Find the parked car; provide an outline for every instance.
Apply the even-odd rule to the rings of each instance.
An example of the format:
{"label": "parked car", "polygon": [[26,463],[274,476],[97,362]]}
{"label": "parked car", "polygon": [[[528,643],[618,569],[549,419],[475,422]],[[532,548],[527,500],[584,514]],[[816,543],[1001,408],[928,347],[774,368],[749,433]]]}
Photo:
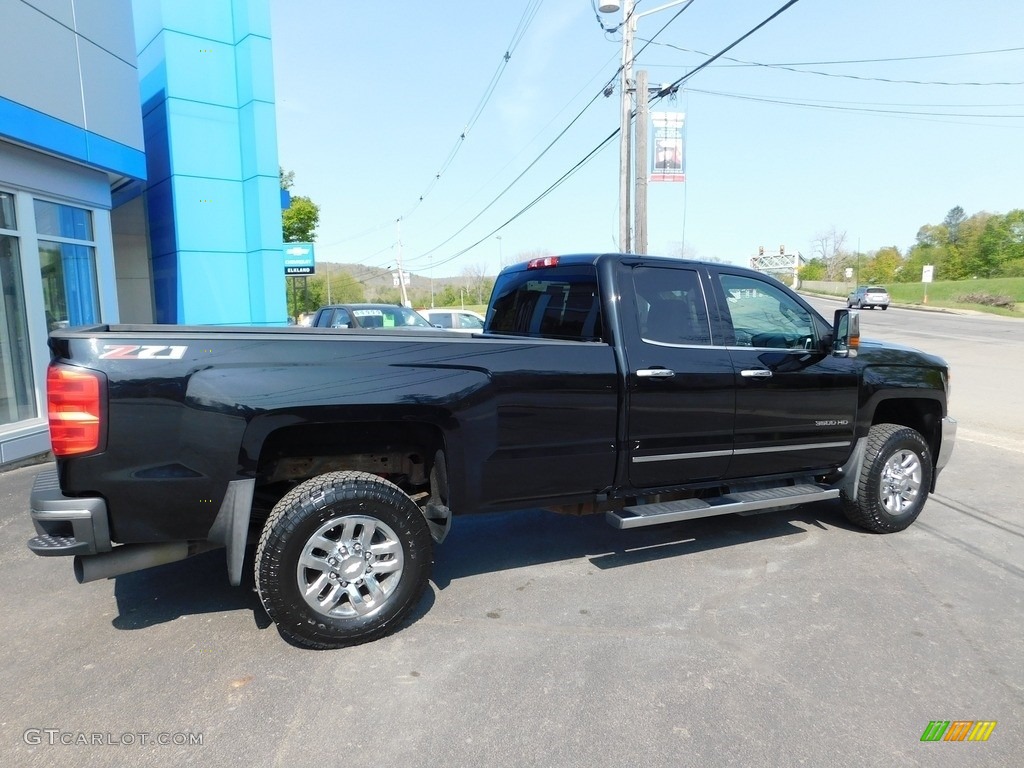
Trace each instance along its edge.
{"label": "parked car", "polygon": [[312,323],[312,327],[327,328],[419,328],[430,329],[434,327],[414,310],[399,305],[356,303],[354,304],[334,304],[322,307],[318,311]]}
{"label": "parked car", "polygon": [[886,310],[890,302],[890,297],[887,291],[884,287],[872,286],[860,286],[850,293],[847,302],[848,308],[852,308],[863,309],[879,307],[883,310]]}
{"label": "parked car", "polygon": [[484,326],[485,318],[479,313],[469,310],[444,308],[419,309],[420,313],[432,326],[460,331],[466,333],[477,333],[482,332]]}

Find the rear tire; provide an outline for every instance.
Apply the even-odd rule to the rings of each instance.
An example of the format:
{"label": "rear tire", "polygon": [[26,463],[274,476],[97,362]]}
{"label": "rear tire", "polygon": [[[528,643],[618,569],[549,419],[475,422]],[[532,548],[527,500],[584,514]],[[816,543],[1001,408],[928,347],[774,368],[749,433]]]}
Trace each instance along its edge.
{"label": "rear tire", "polygon": [[262,603],[284,637],[296,645],[316,649],[339,648],[378,639],[396,630],[419,601],[430,577],[433,545],[425,519],[416,504],[395,485],[375,475],[359,472],[332,472],[310,479],[286,494],[275,506],[266,523],[256,551],[255,570],[257,589]]}
{"label": "rear tire", "polygon": [[925,440],[916,430],[897,424],[875,424],[869,431],[864,461],[858,481],[856,500],[851,499],[843,492],[842,499],[845,516],[853,523],[874,532],[886,533],[904,530],[917,519],[927,498],[932,481],[933,467],[930,450]]}

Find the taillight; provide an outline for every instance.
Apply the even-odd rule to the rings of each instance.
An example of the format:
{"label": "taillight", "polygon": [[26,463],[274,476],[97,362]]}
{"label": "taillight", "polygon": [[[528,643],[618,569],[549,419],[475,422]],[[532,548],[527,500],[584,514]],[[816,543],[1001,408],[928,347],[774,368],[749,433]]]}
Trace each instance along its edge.
{"label": "taillight", "polygon": [[559,262],[559,257],[555,256],[549,256],[545,257],[542,257],[530,260],[527,264],[527,269],[537,269],[557,266]]}
{"label": "taillight", "polygon": [[101,374],[83,369],[51,364],[47,372],[47,395],[49,427],[52,449],[55,456],[60,457],[95,451],[100,447],[101,433]]}

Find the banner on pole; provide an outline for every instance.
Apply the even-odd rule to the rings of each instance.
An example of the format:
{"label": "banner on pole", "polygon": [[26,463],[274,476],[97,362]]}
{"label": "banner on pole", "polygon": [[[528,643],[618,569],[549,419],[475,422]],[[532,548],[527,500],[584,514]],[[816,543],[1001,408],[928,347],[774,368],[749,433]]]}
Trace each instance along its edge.
{"label": "banner on pole", "polygon": [[651,155],[651,172],[649,178],[650,182],[685,182],[685,148],[683,135],[685,120],[685,113],[673,112],[651,112],[653,136]]}

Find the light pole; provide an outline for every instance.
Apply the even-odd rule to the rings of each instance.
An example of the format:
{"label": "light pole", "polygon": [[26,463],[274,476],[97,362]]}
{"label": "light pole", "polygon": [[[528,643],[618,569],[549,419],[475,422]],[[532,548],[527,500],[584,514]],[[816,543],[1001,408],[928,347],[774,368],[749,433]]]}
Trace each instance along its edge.
{"label": "light pole", "polygon": [[[621,26],[623,38],[622,50],[620,140],[619,207],[619,238],[620,252],[631,253],[630,208],[630,172],[633,164],[631,123],[632,119],[634,86],[632,70],[633,66],[633,43],[637,21],[641,18],[684,3],[688,3],[693,0],[676,0],[638,14],[633,12],[634,0],[601,0],[598,9],[601,13],[616,13],[621,7],[623,20]],[[638,156],[636,160],[637,168],[637,186],[640,186],[641,164],[647,160]],[[646,214],[644,210],[642,226],[638,226],[646,239]]]}

